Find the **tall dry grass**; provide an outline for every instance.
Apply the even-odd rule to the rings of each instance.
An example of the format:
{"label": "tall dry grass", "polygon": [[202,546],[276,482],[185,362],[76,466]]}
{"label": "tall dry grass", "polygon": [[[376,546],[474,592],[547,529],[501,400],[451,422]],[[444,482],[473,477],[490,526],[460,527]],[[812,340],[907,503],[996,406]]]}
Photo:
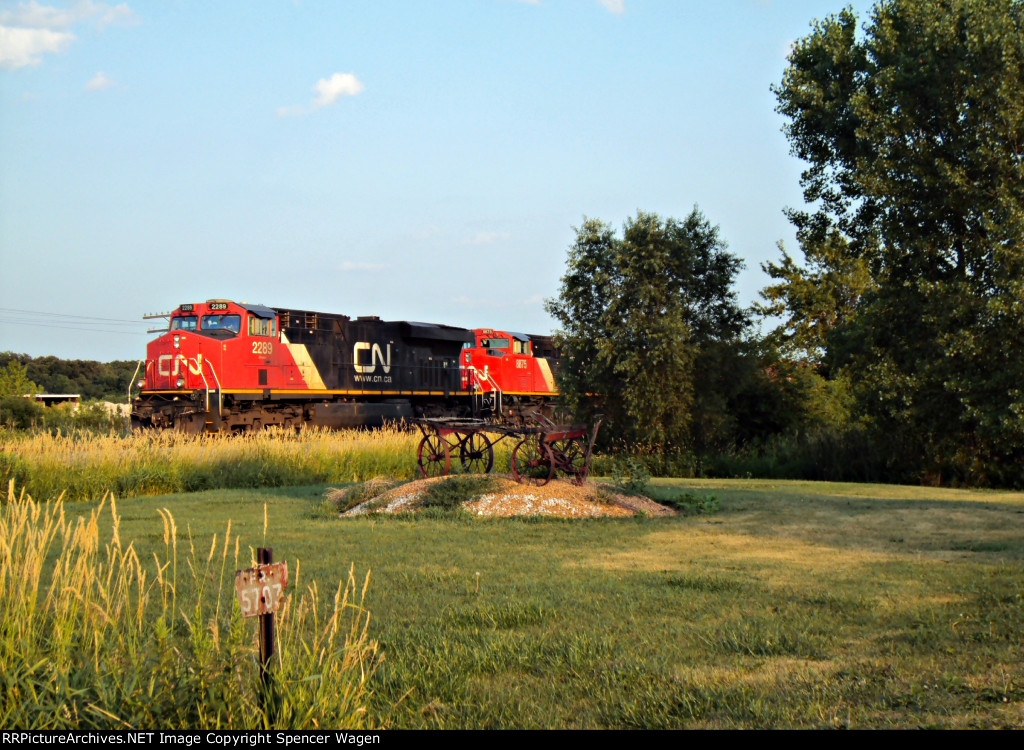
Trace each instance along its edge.
{"label": "tall dry grass", "polygon": [[190,535],[182,540],[171,512],[162,510],[164,552],[147,562],[139,558],[133,543],[122,541],[116,501],[109,495],[86,517],[69,517],[62,501],[40,504],[10,483],[0,514],[0,727],[35,729],[94,728],[270,728],[359,728],[374,724],[365,708],[380,655],[368,632],[370,615],[363,605],[370,576],[359,586],[351,569],[327,606],[315,583],[297,596],[288,596],[278,617],[279,647],[275,669],[280,705],[272,723],[259,705],[255,622],[244,620],[234,604],[232,570],[251,565],[251,551],[228,529],[200,549]]}
{"label": "tall dry grass", "polygon": [[[382,429],[334,431],[311,428],[298,433],[291,430],[269,429],[243,436],[194,435],[166,432],[135,435],[75,433],[69,434],[30,433],[0,429],[0,488],[12,480],[40,501],[62,496],[68,501],[98,500],[110,491],[121,498],[220,489],[236,489],[366,481],[380,475],[402,480],[418,478],[417,453],[421,433],[388,426]],[[516,440],[507,438],[496,444],[494,472],[510,472],[510,456]],[[453,471],[460,469],[457,455],[452,456]]]}
{"label": "tall dry grass", "polygon": [[12,479],[38,500],[50,500],[62,494],[66,500],[100,500],[108,491],[123,497],[207,490],[364,481],[379,475],[409,479],[414,477],[419,434],[392,428],[369,431],[332,431],[312,429],[301,432],[269,429],[248,436],[186,435],[170,432],[138,435],[30,434],[0,429],[0,487]]}

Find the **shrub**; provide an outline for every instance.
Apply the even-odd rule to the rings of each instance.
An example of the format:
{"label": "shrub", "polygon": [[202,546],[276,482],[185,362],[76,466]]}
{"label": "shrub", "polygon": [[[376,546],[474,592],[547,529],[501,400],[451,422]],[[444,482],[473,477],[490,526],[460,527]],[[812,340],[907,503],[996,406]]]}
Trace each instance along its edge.
{"label": "shrub", "polygon": [[0,398],[0,425],[17,429],[25,429],[41,424],[45,407],[29,399],[16,395],[9,395]]}
{"label": "shrub", "polygon": [[643,461],[632,455],[616,456],[612,464],[612,478],[614,487],[623,494],[636,495],[644,495],[651,479],[651,472]]}

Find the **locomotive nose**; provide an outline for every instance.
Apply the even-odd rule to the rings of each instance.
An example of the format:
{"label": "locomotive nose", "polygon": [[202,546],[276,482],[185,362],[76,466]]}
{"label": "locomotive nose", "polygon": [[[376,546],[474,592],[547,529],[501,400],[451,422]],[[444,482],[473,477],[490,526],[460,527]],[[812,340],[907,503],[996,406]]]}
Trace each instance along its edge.
{"label": "locomotive nose", "polygon": [[201,372],[202,354],[199,347],[186,336],[175,333],[163,337],[150,345],[148,358],[150,362],[147,368],[147,386],[153,390],[190,390],[201,387],[195,383],[196,373]]}

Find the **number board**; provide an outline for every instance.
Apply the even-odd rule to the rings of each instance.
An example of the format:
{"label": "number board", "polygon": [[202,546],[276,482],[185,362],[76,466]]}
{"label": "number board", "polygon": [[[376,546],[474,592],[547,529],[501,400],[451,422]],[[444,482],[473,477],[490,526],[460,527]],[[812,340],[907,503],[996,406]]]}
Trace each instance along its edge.
{"label": "number board", "polygon": [[226,303],[211,303],[208,308],[212,311],[224,311],[229,309],[229,305]]}
{"label": "number board", "polygon": [[235,583],[238,600],[244,617],[253,617],[275,613],[279,609],[284,588],[288,586],[288,576],[287,563],[283,561],[236,572]]}

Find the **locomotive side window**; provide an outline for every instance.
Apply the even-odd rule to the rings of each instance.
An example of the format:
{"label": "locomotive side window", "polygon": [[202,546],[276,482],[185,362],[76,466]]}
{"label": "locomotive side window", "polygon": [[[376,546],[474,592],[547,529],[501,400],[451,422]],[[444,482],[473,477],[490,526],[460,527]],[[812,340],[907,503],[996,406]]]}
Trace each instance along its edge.
{"label": "locomotive side window", "polygon": [[196,331],[198,319],[197,316],[179,316],[172,319],[170,330]]}
{"label": "locomotive side window", "polygon": [[249,323],[248,328],[249,334],[255,336],[276,337],[277,333],[277,325],[276,320],[272,319],[262,318],[255,316],[249,316]]}
{"label": "locomotive side window", "polygon": [[482,344],[485,348],[492,349],[508,350],[510,346],[510,340],[507,338],[491,338],[482,340]]}
{"label": "locomotive side window", "polygon": [[203,316],[201,324],[201,329],[205,331],[224,331],[233,334],[238,334],[241,329],[241,324],[240,315],[236,314],[226,314],[224,315],[207,315]]}

